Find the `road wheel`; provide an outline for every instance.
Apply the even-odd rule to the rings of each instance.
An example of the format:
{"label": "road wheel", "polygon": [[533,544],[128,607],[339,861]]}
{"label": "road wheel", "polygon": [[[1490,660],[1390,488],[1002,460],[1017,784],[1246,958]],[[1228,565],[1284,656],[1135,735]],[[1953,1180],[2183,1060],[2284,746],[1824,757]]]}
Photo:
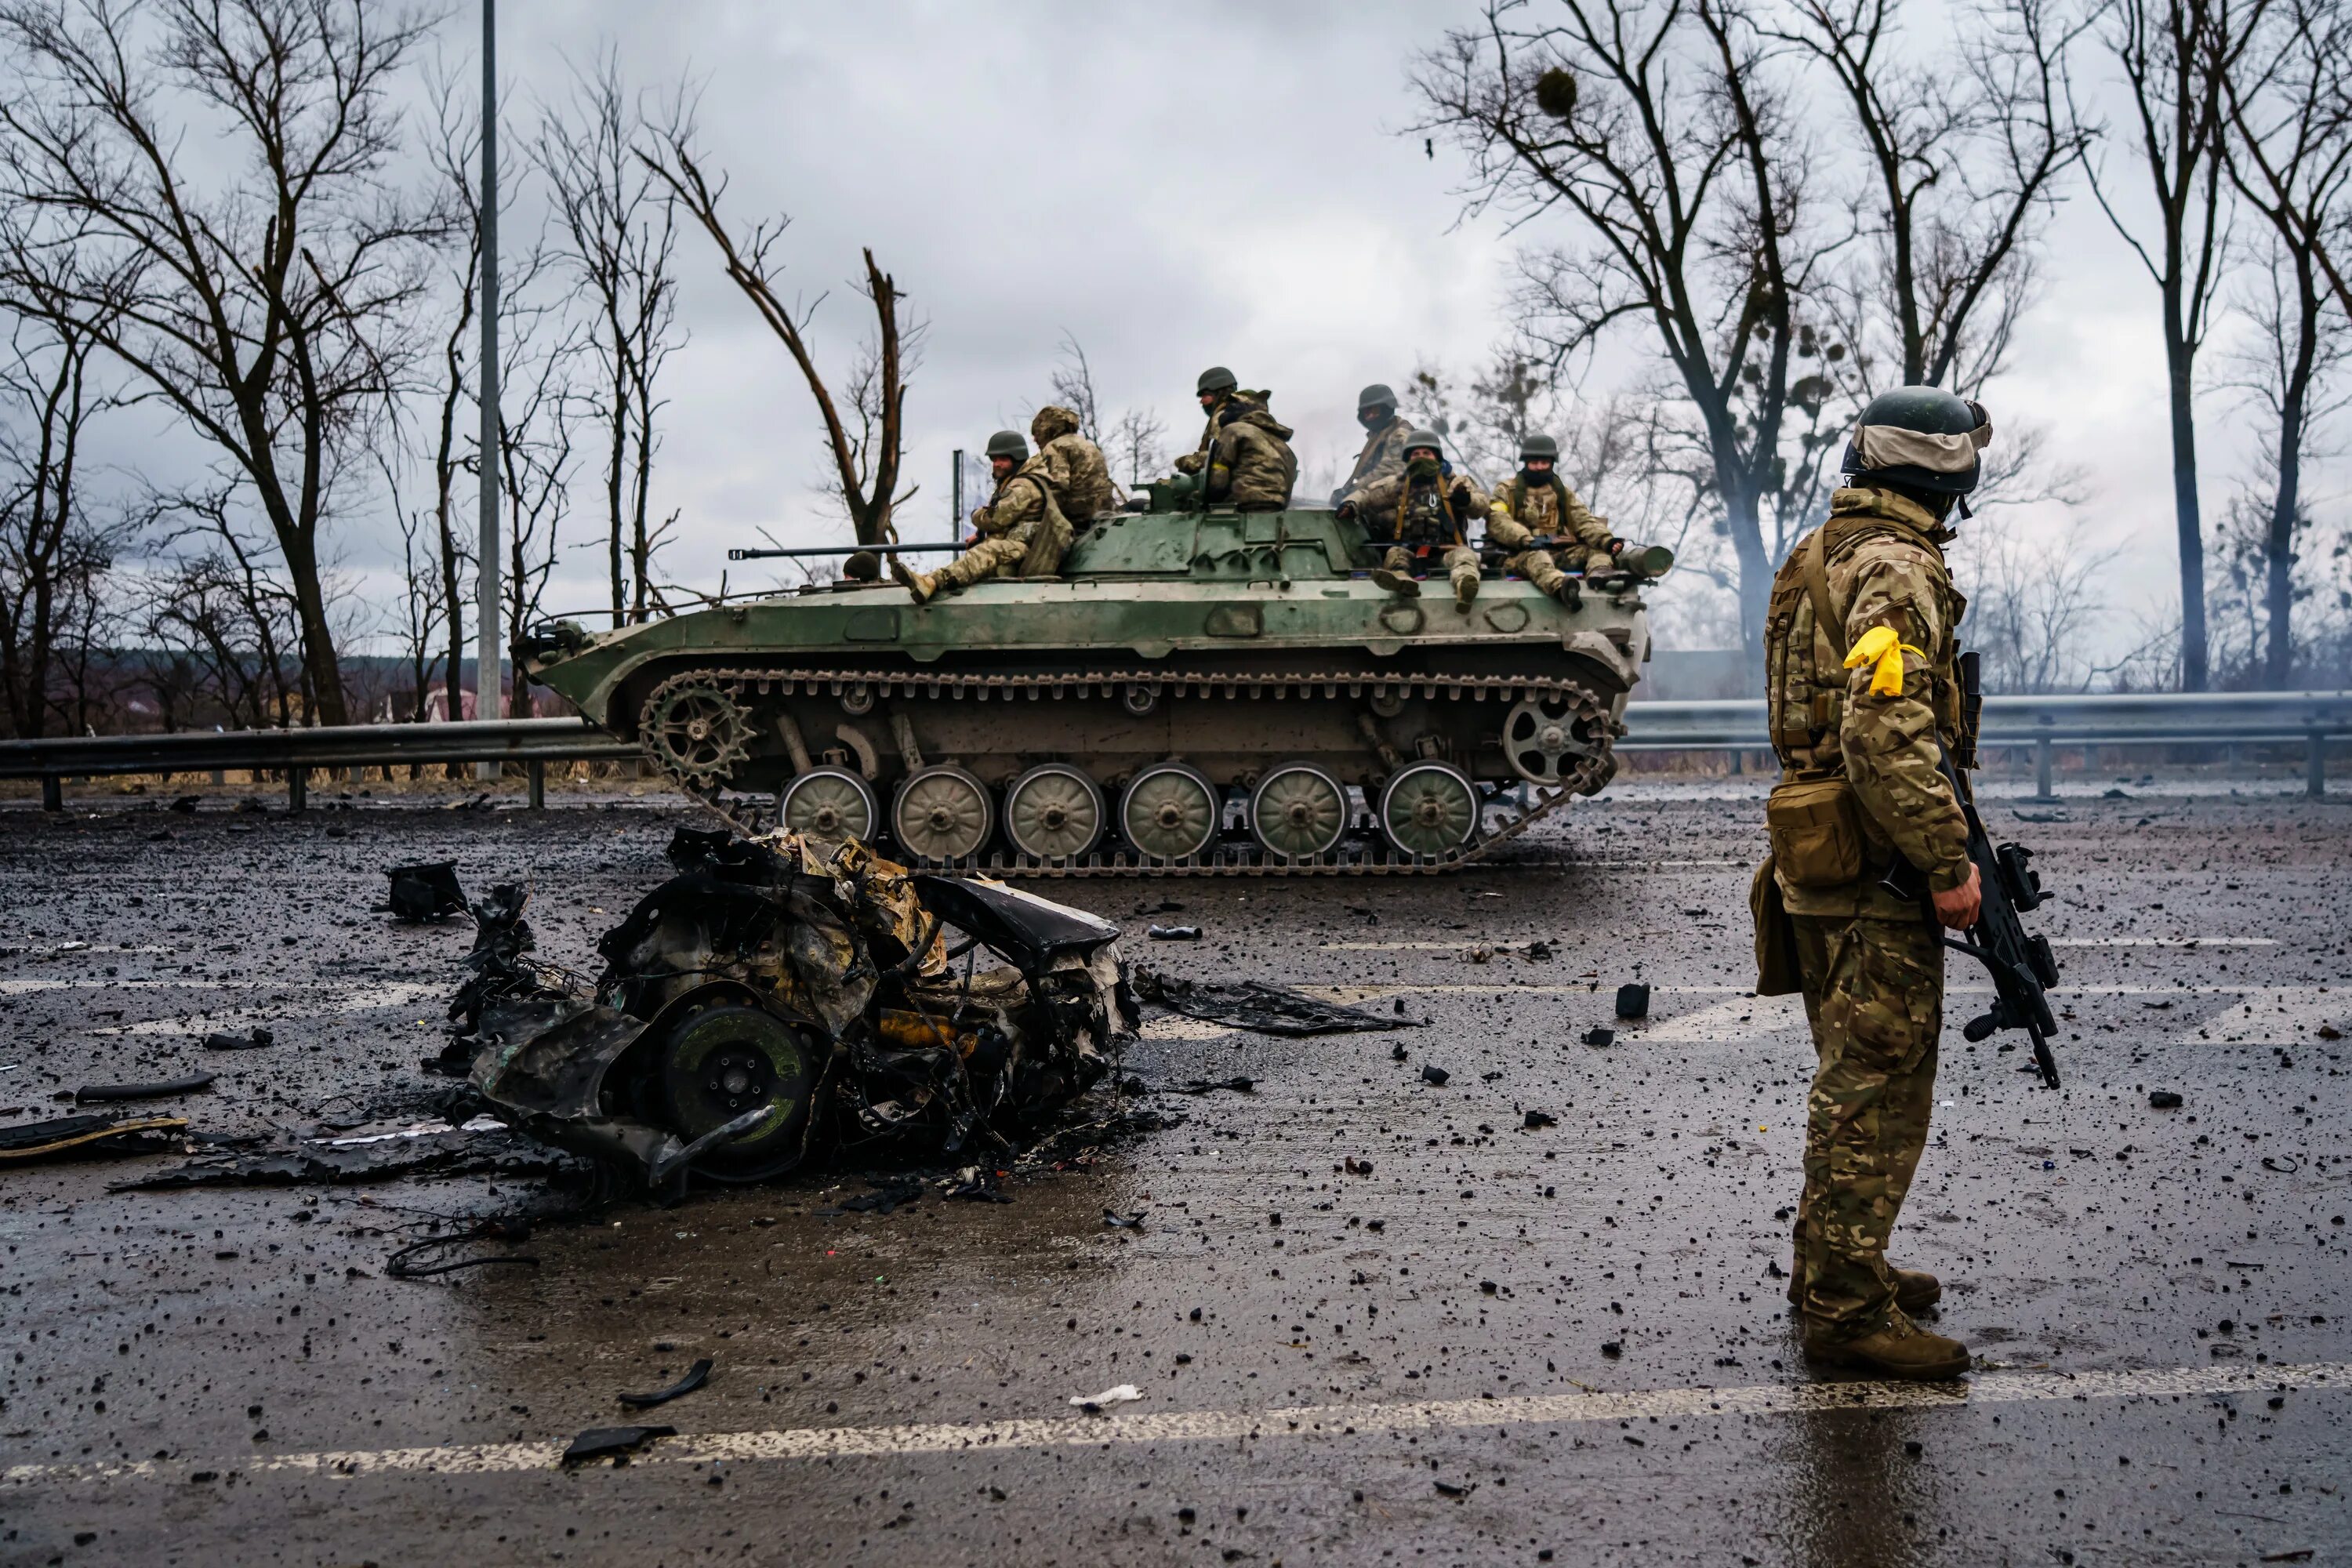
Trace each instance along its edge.
{"label": "road wheel", "polygon": [[919,861],[935,864],[969,860],[989,841],[994,824],[991,793],[977,777],[961,768],[938,764],[912,773],[899,787],[892,813],[892,828],[900,847]]}
{"label": "road wheel", "polygon": [[1183,763],[1165,763],[1144,768],[1128,785],[1120,804],[1119,819],[1124,837],[1148,859],[1163,863],[1182,860],[1204,853],[1213,843],[1223,824],[1222,795],[1204,774]]}
{"label": "road wheel", "polygon": [[1469,844],[1480,821],[1480,805],[1475,784],[1463,772],[1444,763],[1421,762],[1400,771],[1382,790],[1377,814],[1381,832],[1397,850],[1410,856],[1432,858],[1458,852]]}
{"label": "road wheel", "polygon": [[1006,834],[1015,847],[1024,854],[1048,860],[1074,860],[1093,849],[1106,826],[1107,813],[1101,792],[1086,773],[1066,764],[1047,763],[1024,773],[1007,789],[1003,805]]}
{"label": "road wheel", "polygon": [[787,780],[779,797],[778,820],[782,828],[818,843],[834,844],[851,839],[871,842],[878,822],[878,808],[874,795],[860,776],[841,768],[821,767]]}
{"label": "road wheel", "polygon": [[1305,763],[1280,763],[1263,777],[1251,796],[1251,826],[1261,846],[1278,858],[1295,860],[1317,858],[1330,852],[1347,828],[1349,815],[1347,793],[1339,781],[1322,768]]}

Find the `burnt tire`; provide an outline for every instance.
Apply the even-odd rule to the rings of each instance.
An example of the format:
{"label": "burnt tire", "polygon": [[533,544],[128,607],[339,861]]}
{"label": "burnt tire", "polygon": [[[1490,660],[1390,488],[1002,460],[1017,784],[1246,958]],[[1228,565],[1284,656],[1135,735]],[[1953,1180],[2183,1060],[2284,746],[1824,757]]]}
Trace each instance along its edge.
{"label": "burnt tire", "polygon": [[824,1054],[815,1035],[750,1003],[721,1001],[701,1005],[688,1000],[670,1017],[659,1047],[655,1077],[663,1125],[687,1144],[749,1110],[766,1105],[771,1113],[749,1131],[700,1154],[689,1168],[698,1175],[725,1183],[751,1182],[781,1173],[798,1163]]}

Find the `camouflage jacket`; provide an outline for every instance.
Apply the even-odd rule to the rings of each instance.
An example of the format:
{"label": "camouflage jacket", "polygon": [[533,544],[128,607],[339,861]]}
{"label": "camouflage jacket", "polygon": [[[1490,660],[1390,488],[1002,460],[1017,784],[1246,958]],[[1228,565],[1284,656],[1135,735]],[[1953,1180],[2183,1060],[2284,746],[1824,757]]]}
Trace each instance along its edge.
{"label": "camouflage jacket", "polygon": [[1293,432],[1263,409],[1255,409],[1224,424],[1215,438],[1202,491],[1209,501],[1230,504],[1243,510],[1275,510],[1286,506],[1297,478],[1297,458],[1287,441]]}
{"label": "camouflage jacket", "polygon": [[1045,485],[1049,482],[1043,463],[1043,454],[1033,456],[998,485],[990,501],[973,510],[971,521],[982,534],[1000,538],[1043,518],[1045,511]]}
{"label": "camouflage jacket", "polygon": [[1061,510],[1079,527],[1114,507],[1114,491],[1106,458],[1099,447],[1080,433],[1076,415],[1067,408],[1048,405],[1034,416],[1030,430],[1046,480],[1054,486]]}
{"label": "camouflage jacket", "polygon": [[1765,637],[1768,721],[1780,763],[1790,773],[1844,773],[1859,805],[1864,835],[1875,864],[1855,888],[1807,889],[1781,884],[1786,905],[1791,913],[1916,919],[1920,911],[1876,886],[1877,876],[1896,852],[1925,871],[1932,890],[1949,890],[1966,882],[1969,868],[1965,818],[1938,767],[1943,748],[1958,741],[1957,626],[1967,603],[1953,586],[1940,546],[1953,535],[1928,512],[1890,490],[1850,486],[1833,491],[1830,518],[1820,531],[1828,601],[1843,620],[1843,644],[1849,649],[1874,626],[1890,627],[1902,646],[1902,689],[1890,696],[1872,695],[1873,664],[1846,669],[1837,644],[1816,620],[1813,595],[1802,587],[1811,535],[1799,544],[1781,571]]}
{"label": "camouflage jacket", "polygon": [[1348,479],[1332,498],[1336,505],[1359,497],[1362,491],[1400,473],[1403,466],[1403,443],[1412,427],[1410,421],[1394,415],[1370,430]]}
{"label": "camouflage jacket", "polygon": [[1356,503],[1370,535],[1377,542],[1413,544],[1466,543],[1471,526],[1488,514],[1489,500],[1473,479],[1443,468],[1436,482],[1414,482],[1401,467],[1392,476],[1349,498]]}
{"label": "camouflage jacket", "polygon": [[1175,459],[1174,467],[1179,472],[1196,473],[1206,465],[1213,447],[1228,416],[1228,410],[1234,410],[1231,417],[1241,418],[1252,412],[1269,412],[1270,391],[1235,391],[1224,395],[1210,411],[1202,437],[1195,451]]}
{"label": "camouflage jacket", "polygon": [[1570,538],[1588,548],[1608,551],[1620,542],[1610,530],[1606,519],[1592,513],[1565,482],[1553,474],[1549,484],[1532,486],[1523,473],[1504,483],[1495,493],[1487,524],[1487,538],[1495,543],[1513,550],[1521,549],[1534,537]]}

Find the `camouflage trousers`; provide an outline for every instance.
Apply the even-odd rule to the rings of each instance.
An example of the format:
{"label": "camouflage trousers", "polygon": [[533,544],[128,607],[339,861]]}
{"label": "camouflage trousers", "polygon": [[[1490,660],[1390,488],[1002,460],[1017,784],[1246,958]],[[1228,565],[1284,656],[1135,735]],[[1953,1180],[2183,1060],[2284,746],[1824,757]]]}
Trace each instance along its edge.
{"label": "camouflage trousers", "polygon": [[1836,1332],[1863,1332],[1880,1324],[1894,1303],[1894,1284],[1885,1258],[1887,1242],[1927,1138],[1942,1008],[1943,953],[1936,930],[1922,920],[1793,916],[1803,997],[1816,1047],[1818,1067],[1810,1090],[1803,1161],[1804,1186],[1793,1231],[1803,1313],[1813,1325]]}
{"label": "camouflage trousers", "polygon": [[1606,552],[1559,549],[1523,551],[1506,559],[1505,569],[1521,576],[1542,592],[1556,598],[1575,598],[1581,586],[1578,579],[1570,576],[1568,568],[1581,572],[1600,572],[1612,569],[1613,562]]}
{"label": "camouflage trousers", "polygon": [[986,537],[938,570],[934,576],[940,587],[963,587],[989,578],[1019,576],[1030,550],[1036,522],[1020,524],[1003,533]]}
{"label": "camouflage trousers", "polygon": [[[1457,598],[1475,596],[1480,577],[1480,559],[1477,552],[1466,545],[1443,546],[1442,561]],[[1387,547],[1382,563],[1385,570],[1402,574],[1413,574],[1421,559],[1412,546],[1396,544]],[[1433,552],[1440,547],[1431,547]]]}

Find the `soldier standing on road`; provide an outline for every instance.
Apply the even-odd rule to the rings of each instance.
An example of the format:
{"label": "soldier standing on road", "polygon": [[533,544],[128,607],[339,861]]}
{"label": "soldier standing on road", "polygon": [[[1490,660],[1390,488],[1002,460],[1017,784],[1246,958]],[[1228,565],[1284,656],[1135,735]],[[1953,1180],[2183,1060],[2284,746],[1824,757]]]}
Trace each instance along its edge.
{"label": "soldier standing on road", "polygon": [[1099,447],[1081,433],[1079,417],[1074,410],[1059,405],[1046,405],[1034,415],[1029,434],[1037,444],[1037,459],[1048,483],[1054,487],[1059,506],[1076,530],[1082,531],[1097,517],[1113,510],[1114,493],[1107,461]]}
{"label": "soldier standing on road", "polygon": [[1417,559],[1439,551],[1460,611],[1466,613],[1476,595],[1480,581],[1479,554],[1466,543],[1471,526],[1487,515],[1488,501],[1470,478],[1454,474],[1444,459],[1441,438],[1432,431],[1413,430],[1403,440],[1404,467],[1388,479],[1350,494],[1339,508],[1340,517],[1361,517],[1375,542],[1388,544],[1381,567],[1371,574],[1373,581],[1386,591],[1411,598],[1420,595],[1414,571]]}
{"label": "soldier standing on road", "polygon": [[[1759,928],[1789,931],[1819,1064],[1811,1089],[1790,1297],[1800,1307],[1808,1359],[1912,1379],[1954,1378],[1970,1364],[1966,1346],[1913,1323],[1942,1293],[1935,1276],[1889,1266],[1885,1247],[1927,1136],[1942,1008],[1943,955],[1935,921],[1878,884],[1897,854],[1925,873],[1936,922],[1962,931],[1976,920],[1980,894],[1961,808],[1938,768],[1939,749],[1958,745],[1956,625],[1965,608],[1942,556],[1952,506],[1975,487],[1991,429],[1979,405],[1934,387],[1906,387],[1881,395],[1867,406],[1843,459],[1848,483],[1832,493],[1829,521],[1799,542],[1774,582],[1765,636],[1769,726],[1784,773],[1767,808],[1772,855],[1756,887]],[[1775,890],[1790,920],[1769,908]]]}
{"label": "soldier standing on road", "polygon": [[895,553],[887,557],[893,578],[909,590],[918,605],[924,604],[943,589],[964,587],[987,578],[1050,576],[1055,573],[1071,539],[1071,525],[1057,501],[1040,457],[1031,458],[1026,442],[1017,431],[1003,430],[992,435],[985,447],[997,485],[990,501],[973,510],[971,521],[982,537],[979,542],[934,573],[909,570]]}
{"label": "soldier standing on road", "polygon": [[1368,436],[1347,480],[1331,493],[1330,501],[1336,509],[1352,493],[1384,481],[1402,470],[1404,462],[1403,443],[1412,427],[1398,412],[1396,396],[1385,384],[1370,384],[1360,392],[1358,418]]}
{"label": "soldier standing on road", "polygon": [[[1594,515],[1557,474],[1558,445],[1549,435],[1531,434],[1521,441],[1522,470],[1496,491],[1487,526],[1487,540],[1512,553],[1504,564],[1544,593],[1573,607],[1580,604],[1580,583],[1570,572],[1591,574],[1613,571],[1626,542],[1612,533],[1606,519]],[[1539,536],[1568,542],[1550,548],[1528,548]]]}

